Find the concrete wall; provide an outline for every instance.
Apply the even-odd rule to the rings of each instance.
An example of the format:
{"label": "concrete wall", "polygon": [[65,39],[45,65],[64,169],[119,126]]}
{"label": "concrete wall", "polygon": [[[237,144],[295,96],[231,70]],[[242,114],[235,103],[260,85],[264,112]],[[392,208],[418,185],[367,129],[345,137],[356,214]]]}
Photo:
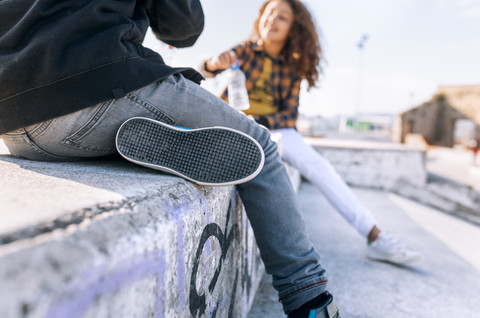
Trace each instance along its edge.
{"label": "concrete wall", "polygon": [[332,164],[340,176],[350,185],[355,186],[389,190],[395,191],[398,187],[406,185],[416,187],[422,187],[426,185],[427,173],[425,169],[425,150],[410,148],[400,144],[394,143],[347,140],[324,139],[320,138],[306,138],[307,141]]}
{"label": "concrete wall", "polygon": [[8,156],[0,140],[0,258],[0,317],[189,317],[245,317],[252,303],[257,286],[264,271],[252,231],[234,187],[201,187],[172,176],[133,165],[122,160],[95,160],[72,163],[43,163],[17,159]]}
{"label": "concrete wall", "polygon": [[[250,226],[233,187],[199,187],[178,178],[133,165],[121,160],[96,160],[73,163],[42,163],[16,159],[7,155],[0,142],[0,245],[0,317],[229,317],[245,317],[251,305],[260,279],[264,271]],[[396,144],[320,139],[306,139],[331,162],[342,177],[351,185],[391,190],[403,185],[419,187],[425,185],[424,151],[406,148]],[[297,189],[300,179],[297,170],[287,167]]]}

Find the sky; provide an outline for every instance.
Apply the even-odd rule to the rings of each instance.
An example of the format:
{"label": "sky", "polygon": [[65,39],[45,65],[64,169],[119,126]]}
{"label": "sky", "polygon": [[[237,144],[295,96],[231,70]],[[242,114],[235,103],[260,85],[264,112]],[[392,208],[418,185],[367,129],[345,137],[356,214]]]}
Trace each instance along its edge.
{"label": "sky", "polygon": [[[480,85],[480,0],[404,0],[396,1],[374,0],[303,0],[311,12],[319,31],[325,56],[324,72],[318,87],[308,91],[303,86],[300,97],[300,112],[307,115],[319,115],[323,116],[367,114],[397,114],[429,100],[435,93],[439,85]],[[206,59],[226,50],[249,37],[255,19],[263,1],[253,0],[201,0],[206,19],[204,31],[192,48],[169,50],[165,45],[157,41],[151,33],[147,34],[145,45],[160,52],[170,64],[177,66],[190,66],[196,68]],[[204,81],[203,86],[216,94],[225,86],[225,76],[218,79]],[[366,36],[362,50],[357,44]]]}

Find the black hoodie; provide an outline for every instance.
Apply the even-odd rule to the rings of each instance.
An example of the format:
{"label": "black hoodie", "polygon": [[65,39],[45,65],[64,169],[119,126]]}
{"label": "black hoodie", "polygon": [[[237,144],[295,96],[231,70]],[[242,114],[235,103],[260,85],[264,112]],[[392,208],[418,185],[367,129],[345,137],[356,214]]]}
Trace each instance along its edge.
{"label": "black hoodie", "polygon": [[1,0],[0,5],[0,134],[74,112],[106,100],[123,97],[127,93],[178,72],[198,83],[202,80],[201,75],[191,68],[172,68],[165,65],[161,56],[141,45],[149,25],[159,40],[176,47],[185,47],[193,45],[202,31],[204,24],[204,16],[199,0]]}

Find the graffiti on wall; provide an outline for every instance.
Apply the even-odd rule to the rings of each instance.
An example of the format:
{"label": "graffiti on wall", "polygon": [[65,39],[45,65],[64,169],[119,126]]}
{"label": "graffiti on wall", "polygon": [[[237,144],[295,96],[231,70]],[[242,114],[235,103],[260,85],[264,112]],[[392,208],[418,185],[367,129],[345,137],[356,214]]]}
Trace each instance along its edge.
{"label": "graffiti on wall", "polygon": [[[214,222],[208,222],[202,229],[194,256],[192,268],[185,268],[183,233],[183,220],[180,216],[177,220],[177,231],[176,242],[177,249],[175,264],[170,264],[165,250],[161,249],[146,252],[140,255],[133,255],[119,262],[117,266],[112,268],[105,265],[92,268],[82,277],[69,284],[61,294],[51,305],[46,317],[52,318],[69,317],[73,318],[80,317],[90,310],[104,297],[111,296],[142,281],[154,279],[157,285],[155,299],[154,316],[160,318],[165,317],[166,308],[166,300],[168,293],[176,293],[177,306],[175,310],[177,314],[189,312],[192,317],[216,317],[221,311],[223,316],[231,317],[234,311],[236,302],[253,297],[251,288],[252,283],[250,274],[259,261],[254,250],[249,251],[248,229],[248,223],[244,213],[237,213],[242,207],[234,195],[229,205],[226,216],[225,223],[221,226]],[[217,257],[213,270],[200,270],[205,253]],[[173,286],[166,286],[166,277],[169,271],[176,271],[177,279],[176,289],[172,290]],[[218,282],[228,277],[228,290]],[[233,245],[243,246],[245,249],[234,249]],[[185,283],[184,277],[189,274],[190,280]],[[205,281],[205,286],[196,282]],[[219,246],[214,251],[212,246]],[[209,213],[205,213],[207,220]],[[189,299],[184,299],[187,294]]]}
{"label": "graffiti on wall", "polygon": [[[221,255],[216,267],[212,278],[208,286],[208,290],[211,294],[213,292],[217,283],[220,273],[222,269],[222,265],[227,255],[228,249],[239,232],[237,224],[233,224],[229,230],[228,227],[229,221],[232,210],[232,204],[229,205],[224,232],[216,223],[211,223],[206,225],[203,230],[200,239],[195,255],[194,265],[190,281],[190,291],[189,306],[191,314],[196,317],[202,313],[204,313],[207,307],[206,299],[206,295],[204,294],[199,295],[196,284],[198,271],[201,259],[201,255],[204,250],[205,245],[210,238],[215,238],[220,243]],[[232,288],[232,297],[229,313],[229,317],[233,308],[234,298],[237,287],[238,271],[235,276],[234,284]],[[218,308],[221,300],[219,298],[216,308]]]}

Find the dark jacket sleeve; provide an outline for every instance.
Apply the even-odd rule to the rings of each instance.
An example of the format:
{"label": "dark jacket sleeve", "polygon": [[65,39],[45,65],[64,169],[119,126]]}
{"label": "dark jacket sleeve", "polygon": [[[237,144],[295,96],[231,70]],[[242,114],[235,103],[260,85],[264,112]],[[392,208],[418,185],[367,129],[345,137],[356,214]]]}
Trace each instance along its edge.
{"label": "dark jacket sleeve", "polygon": [[202,7],[199,0],[144,0],[145,5],[150,22],[150,26],[158,39],[165,43],[179,48],[192,46],[197,40],[204,28],[204,16]]}

